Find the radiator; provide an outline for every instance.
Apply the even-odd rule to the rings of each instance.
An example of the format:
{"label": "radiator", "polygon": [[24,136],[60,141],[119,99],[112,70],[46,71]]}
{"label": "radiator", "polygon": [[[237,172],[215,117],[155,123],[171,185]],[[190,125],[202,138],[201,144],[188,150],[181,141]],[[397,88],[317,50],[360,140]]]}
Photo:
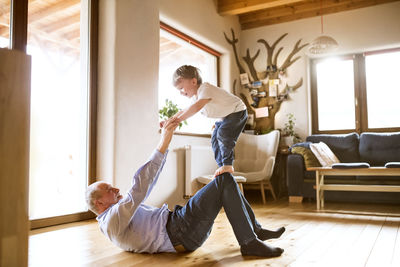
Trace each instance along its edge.
{"label": "radiator", "polygon": [[209,175],[214,174],[218,167],[214,158],[214,154],[211,146],[197,146],[185,145],[185,181],[184,198],[189,198],[195,194],[200,187],[200,185],[196,182],[196,178],[203,175]]}

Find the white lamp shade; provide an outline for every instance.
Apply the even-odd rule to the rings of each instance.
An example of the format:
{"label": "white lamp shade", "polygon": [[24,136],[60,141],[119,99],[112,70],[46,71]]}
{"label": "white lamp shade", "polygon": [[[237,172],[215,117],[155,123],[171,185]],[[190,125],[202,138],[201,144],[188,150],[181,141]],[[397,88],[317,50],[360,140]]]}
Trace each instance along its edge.
{"label": "white lamp shade", "polygon": [[331,52],[337,49],[338,47],[338,43],[331,37],[324,35],[322,35],[315,39],[311,44],[308,49],[311,54],[322,54]]}

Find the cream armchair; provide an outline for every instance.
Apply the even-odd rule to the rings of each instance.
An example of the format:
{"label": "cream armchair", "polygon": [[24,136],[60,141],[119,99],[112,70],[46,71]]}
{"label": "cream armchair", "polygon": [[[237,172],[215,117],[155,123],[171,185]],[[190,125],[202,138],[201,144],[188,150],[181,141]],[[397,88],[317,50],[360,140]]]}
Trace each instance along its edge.
{"label": "cream armchair", "polygon": [[249,187],[255,187],[260,188],[263,202],[265,205],[266,201],[264,189],[269,189],[271,192],[274,199],[276,198],[272,185],[270,181],[274,168],[276,155],[278,150],[280,133],[277,129],[271,132],[263,135],[252,135],[243,133],[240,135],[235,148],[234,173],[235,176],[242,176],[246,178],[244,185],[252,185]]}

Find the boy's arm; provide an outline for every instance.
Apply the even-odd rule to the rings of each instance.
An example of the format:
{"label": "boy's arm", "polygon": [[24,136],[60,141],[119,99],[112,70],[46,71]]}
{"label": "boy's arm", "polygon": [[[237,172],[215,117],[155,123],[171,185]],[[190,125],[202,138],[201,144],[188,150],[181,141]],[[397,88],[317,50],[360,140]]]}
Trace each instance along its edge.
{"label": "boy's arm", "polygon": [[177,120],[180,122],[185,120],[192,116],[202,109],[210,100],[211,102],[211,98],[207,99],[200,99],[198,100],[186,109],[173,116],[179,119]]}

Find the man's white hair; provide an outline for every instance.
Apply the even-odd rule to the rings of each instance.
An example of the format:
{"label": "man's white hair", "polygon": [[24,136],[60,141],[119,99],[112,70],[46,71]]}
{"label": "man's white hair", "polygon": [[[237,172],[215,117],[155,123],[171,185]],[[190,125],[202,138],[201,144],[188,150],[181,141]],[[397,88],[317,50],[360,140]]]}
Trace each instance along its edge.
{"label": "man's white hair", "polygon": [[95,203],[101,196],[101,194],[99,190],[98,189],[98,185],[104,183],[99,181],[89,185],[86,191],[86,201],[89,209],[97,215],[99,215],[99,212]]}

